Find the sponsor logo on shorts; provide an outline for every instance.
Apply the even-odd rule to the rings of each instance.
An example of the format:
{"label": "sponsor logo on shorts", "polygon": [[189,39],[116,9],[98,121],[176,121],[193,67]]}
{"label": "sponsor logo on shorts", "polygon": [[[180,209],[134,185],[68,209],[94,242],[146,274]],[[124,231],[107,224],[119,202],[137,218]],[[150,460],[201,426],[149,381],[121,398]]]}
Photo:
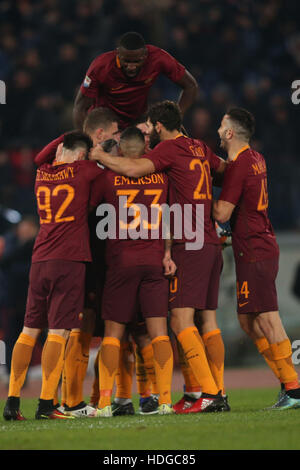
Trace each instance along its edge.
{"label": "sponsor logo on shorts", "polygon": [[249,300],[248,302],[240,303],[239,304],[240,309],[241,308],[249,303]]}
{"label": "sponsor logo on shorts", "polygon": [[170,302],[171,302],[177,297],[175,296],[174,296],[170,298],[169,301]]}

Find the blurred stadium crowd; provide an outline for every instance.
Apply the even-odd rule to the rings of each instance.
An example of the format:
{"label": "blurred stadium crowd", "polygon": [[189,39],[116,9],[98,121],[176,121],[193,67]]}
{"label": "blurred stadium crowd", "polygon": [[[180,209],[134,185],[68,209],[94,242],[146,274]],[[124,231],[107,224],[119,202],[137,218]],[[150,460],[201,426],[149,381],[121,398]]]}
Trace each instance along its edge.
{"label": "blurred stadium crowd", "polygon": [[[204,139],[221,156],[217,131],[222,116],[229,105],[236,104],[253,112],[257,121],[257,129],[253,146],[264,154],[268,165],[270,204],[270,217],[275,229],[300,229],[300,159],[297,147],[297,132],[299,125],[299,108],[291,103],[291,83],[299,77],[300,55],[300,33],[297,29],[300,13],[299,0],[267,0],[263,2],[230,0],[50,0],[0,0],[0,80],[5,81],[7,88],[6,105],[1,105],[0,126],[0,276],[0,304],[16,312],[16,286],[26,292],[29,261],[25,254],[32,244],[39,225],[32,217],[27,217],[15,232],[11,232],[12,222],[17,222],[19,215],[4,208],[16,209],[22,216],[36,214],[33,188],[35,175],[33,157],[42,146],[65,131],[72,129],[72,108],[75,95],[90,63],[97,55],[115,48],[118,37],[126,31],[139,31],[147,42],[165,49],[185,65],[198,81],[200,89],[198,100],[186,117],[185,125],[193,137]],[[167,80],[160,79],[151,92],[151,100],[176,99],[180,90]],[[22,318],[24,313],[23,299]]]}

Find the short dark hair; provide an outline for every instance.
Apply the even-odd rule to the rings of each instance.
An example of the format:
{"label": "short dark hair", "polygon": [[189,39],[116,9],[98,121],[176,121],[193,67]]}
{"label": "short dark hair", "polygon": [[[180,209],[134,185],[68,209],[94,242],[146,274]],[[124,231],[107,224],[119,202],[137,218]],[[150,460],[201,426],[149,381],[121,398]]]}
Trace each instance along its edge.
{"label": "short dark hair", "polygon": [[106,128],[114,122],[118,123],[118,119],[115,113],[111,109],[102,107],[99,107],[89,112],[84,122],[83,129],[86,131],[92,132],[100,127]]}
{"label": "short dark hair", "polygon": [[136,50],[140,49],[145,48],[145,41],[141,34],[140,34],[136,32],[128,32],[124,34],[120,37],[119,43],[119,47],[122,47],[127,50]]}
{"label": "short dark hair", "polygon": [[143,123],[146,123],[148,118],[148,114],[146,113],[142,115],[141,115],[136,119],[132,122],[132,126],[136,126]]}
{"label": "short dark hair", "polygon": [[120,139],[120,143],[130,140],[138,140],[142,143],[144,144],[145,142],[144,136],[141,130],[138,128],[134,126],[133,126],[126,128],[121,134]]}
{"label": "short dark hair", "polygon": [[231,108],[225,113],[229,116],[230,120],[238,126],[237,130],[237,134],[246,140],[250,140],[250,139],[254,133],[255,129],[255,119],[252,113],[243,108]]}
{"label": "short dark hair", "polygon": [[149,109],[148,114],[150,121],[154,126],[158,121],[169,131],[180,130],[182,125],[182,114],[180,109],[177,103],[172,101],[166,100],[155,104]]}
{"label": "short dark hair", "polygon": [[72,131],[65,134],[63,142],[63,147],[69,150],[75,150],[80,147],[86,146],[87,150],[87,154],[93,146],[93,143],[89,136],[85,133],[81,131]]}

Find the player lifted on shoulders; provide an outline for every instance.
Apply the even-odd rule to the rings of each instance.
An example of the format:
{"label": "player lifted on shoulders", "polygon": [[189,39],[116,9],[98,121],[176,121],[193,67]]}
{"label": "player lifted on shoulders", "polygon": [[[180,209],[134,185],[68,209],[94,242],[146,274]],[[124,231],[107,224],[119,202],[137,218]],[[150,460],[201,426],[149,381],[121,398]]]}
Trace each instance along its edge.
{"label": "player lifted on shoulders", "polygon": [[121,129],[131,125],[146,112],[148,96],[150,90],[159,75],[164,75],[179,86],[182,90],[178,103],[183,114],[195,102],[198,86],[196,80],[178,61],[165,51],[153,45],[146,45],[142,36],[135,32],[128,32],[122,36],[117,49],[100,55],[94,59],[89,68],[75,100],[73,113],[75,128],[82,128],[84,120],[89,110],[100,106],[109,108],[114,111],[119,119]]}
{"label": "player lifted on shoulders", "polygon": [[267,172],[264,157],[250,147],[249,141],[254,132],[255,123],[253,115],[245,109],[239,108],[233,108],[227,112],[223,118],[218,132],[221,140],[221,145],[228,153],[228,165],[225,172],[222,191],[219,200],[214,202],[214,208],[213,213],[216,220],[222,223],[231,220],[232,236],[232,244],[235,258],[237,285],[237,310],[241,327],[255,343],[257,348],[282,384],[284,388],[279,400],[271,409],[279,410],[300,407],[300,391],[297,374],[293,365],[291,343],[287,336],[279,315],[275,281],[277,276],[279,256],[279,248],[267,213],[268,205]]}

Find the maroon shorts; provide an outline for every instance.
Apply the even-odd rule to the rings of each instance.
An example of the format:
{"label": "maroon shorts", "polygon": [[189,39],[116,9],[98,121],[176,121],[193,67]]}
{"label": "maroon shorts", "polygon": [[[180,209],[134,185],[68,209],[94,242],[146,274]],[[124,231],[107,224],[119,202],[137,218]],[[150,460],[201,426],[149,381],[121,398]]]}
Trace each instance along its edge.
{"label": "maroon shorts", "polygon": [[278,304],[276,286],[275,282],[278,271],[278,257],[267,259],[251,263],[244,263],[240,262],[236,263],[237,293],[237,310],[238,314],[258,313],[273,311],[278,311]]}
{"label": "maroon shorts", "polygon": [[103,293],[102,310],[102,318],[105,320],[111,320],[120,323],[128,323],[135,320],[140,310],[144,318],[151,317],[167,317],[168,309],[168,280],[164,277],[162,266],[140,266],[124,267],[110,266],[107,271],[106,276],[106,280]]}
{"label": "maroon shorts", "polygon": [[30,272],[29,285],[25,317],[24,326],[32,328],[67,329],[80,328],[81,322],[79,316],[83,309],[84,299],[85,263],[62,260],[50,260],[32,264]]}
{"label": "maroon shorts", "polygon": [[193,251],[186,250],[184,244],[177,244],[172,249],[172,257],[177,267],[176,275],[170,283],[169,304],[169,309],[189,307],[201,310],[205,309],[214,310],[218,307],[218,297],[220,277],[223,265],[221,245],[205,244],[201,250]]}

